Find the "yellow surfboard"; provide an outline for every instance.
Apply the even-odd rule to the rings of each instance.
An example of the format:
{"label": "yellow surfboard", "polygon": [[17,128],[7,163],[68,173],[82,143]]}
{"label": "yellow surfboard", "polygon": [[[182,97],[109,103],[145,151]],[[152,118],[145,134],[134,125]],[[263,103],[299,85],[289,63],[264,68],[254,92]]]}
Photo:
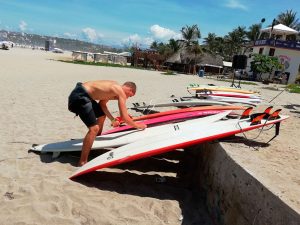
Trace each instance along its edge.
{"label": "yellow surfboard", "polygon": [[255,94],[255,92],[241,89],[231,88],[227,87],[211,86],[200,86],[198,87],[188,87],[188,90],[195,90],[195,91],[199,90],[199,91],[203,90],[203,91],[205,90],[216,91],[231,92],[247,94]]}

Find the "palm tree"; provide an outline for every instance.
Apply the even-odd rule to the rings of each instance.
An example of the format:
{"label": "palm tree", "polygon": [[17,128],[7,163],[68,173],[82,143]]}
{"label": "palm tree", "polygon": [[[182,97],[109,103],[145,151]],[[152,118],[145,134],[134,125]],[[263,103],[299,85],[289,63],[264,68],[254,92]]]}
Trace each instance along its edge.
{"label": "palm tree", "polygon": [[251,25],[248,29],[249,30],[246,35],[247,35],[248,40],[254,44],[254,43],[257,39],[258,37],[262,26],[261,23],[259,24],[255,24]]}
{"label": "palm tree", "polygon": [[207,46],[209,51],[210,50],[212,52],[214,52],[216,44],[216,39],[217,37],[215,33],[208,33],[208,35],[205,39],[204,37],[204,42]]}
{"label": "palm tree", "polygon": [[293,10],[288,10],[285,12],[283,12],[278,15],[276,19],[277,20],[277,24],[281,23],[282,24],[287,26],[293,29],[300,30],[300,23],[298,18],[296,17],[297,13],[298,12],[293,12]]}
{"label": "palm tree", "polygon": [[187,25],[181,29],[181,35],[182,33],[184,48],[188,51],[186,52],[193,53],[194,55],[194,59],[190,59],[188,63],[189,65],[189,73],[191,69],[191,64],[193,64],[193,74],[195,70],[195,62],[197,55],[201,53],[202,51],[200,46],[198,42],[198,39],[201,38],[201,34],[199,29],[197,25],[195,25],[189,26]]}
{"label": "palm tree", "polygon": [[174,39],[170,39],[168,45],[170,49],[171,49],[173,53],[177,52],[180,48],[181,47],[179,43],[179,42]]}
{"label": "palm tree", "polygon": [[236,28],[231,32],[224,36],[225,42],[227,46],[228,50],[228,55],[232,60],[233,55],[240,54],[244,43],[246,38],[246,32],[245,27],[239,27],[237,28]]}
{"label": "palm tree", "polygon": [[187,47],[191,45],[200,38],[201,38],[201,34],[199,29],[197,25],[192,25],[191,27],[187,25],[181,29],[182,36],[184,40],[184,42]]}
{"label": "palm tree", "polygon": [[150,49],[157,50],[158,50],[158,42],[157,41],[153,41],[151,45],[150,44]]}

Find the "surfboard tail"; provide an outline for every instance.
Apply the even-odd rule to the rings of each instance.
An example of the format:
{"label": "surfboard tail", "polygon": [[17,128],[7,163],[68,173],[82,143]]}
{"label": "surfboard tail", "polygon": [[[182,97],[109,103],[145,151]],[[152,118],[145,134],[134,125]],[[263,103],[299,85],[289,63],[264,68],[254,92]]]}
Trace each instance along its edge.
{"label": "surfboard tail", "polygon": [[279,119],[280,118],[279,113],[280,113],[282,109],[278,109],[271,113],[271,110],[274,108],[271,106],[267,108],[266,108],[264,112],[262,113],[257,113],[250,115],[251,121],[251,125],[255,125],[260,124],[262,119],[271,120]]}

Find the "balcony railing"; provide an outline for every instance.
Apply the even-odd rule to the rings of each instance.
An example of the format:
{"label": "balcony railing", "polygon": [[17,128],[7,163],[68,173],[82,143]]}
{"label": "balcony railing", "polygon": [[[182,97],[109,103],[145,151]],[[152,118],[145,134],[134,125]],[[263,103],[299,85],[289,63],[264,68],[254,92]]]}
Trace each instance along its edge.
{"label": "balcony railing", "polygon": [[290,41],[280,40],[270,39],[267,39],[263,40],[257,40],[254,45],[255,46],[271,46],[275,47],[291,49],[292,50],[296,50],[300,51],[300,41]]}

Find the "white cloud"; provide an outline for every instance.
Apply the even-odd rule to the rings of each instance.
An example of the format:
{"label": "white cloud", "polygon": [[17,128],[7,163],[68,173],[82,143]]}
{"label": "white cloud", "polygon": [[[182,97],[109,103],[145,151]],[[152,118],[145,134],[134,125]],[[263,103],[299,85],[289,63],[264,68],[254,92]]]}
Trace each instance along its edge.
{"label": "white cloud", "polygon": [[19,29],[23,32],[27,29],[27,23],[26,22],[22,20],[19,25]]}
{"label": "white cloud", "polygon": [[148,47],[156,40],[164,42],[167,42],[169,39],[174,38],[175,40],[180,39],[182,38],[180,33],[177,33],[167,28],[164,28],[158,25],[154,25],[150,27],[150,32],[151,32],[150,36],[146,37],[142,37],[137,34],[130,35],[129,37],[125,38],[122,40],[122,44],[131,46],[136,45],[140,47]]}
{"label": "white cloud", "polygon": [[224,5],[227,7],[236,9],[240,9],[247,10],[247,7],[240,2],[238,1],[240,0],[228,0],[228,2]]}
{"label": "white cloud", "polygon": [[146,46],[150,46],[154,41],[154,39],[152,37],[148,37],[144,39],[144,43]]}
{"label": "white cloud", "polygon": [[167,28],[162,27],[158,25],[154,25],[150,27],[150,30],[152,34],[155,39],[164,40],[168,40],[172,38],[177,39],[180,37],[180,34],[179,34],[174,31]]}
{"label": "white cloud", "polygon": [[142,42],[142,38],[137,34],[132,34],[134,35],[130,35],[129,37],[123,39],[122,42],[124,44],[130,44],[128,45],[136,44],[140,44]]}
{"label": "white cloud", "polygon": [[137,34],[133,34],[128,37],[123,39],[121,42],[124,45],[132,46],[143,47],[148,47],[153,43],[154,39],[152,37],[148,37],[144,38],[141,37]]}
{"label": "white cloud", "polygon": [[65,32],[63,35],[68,38],[75,38],[78,36],[76,34],[72,34],[68,32]]}
{"label": "white cloud", "polygon": [[89,41],[94,42],[96,42],[103,38],[103,35],[99,33],[94,29],[88,27],[83,29],[82,30],[83,37]]}

